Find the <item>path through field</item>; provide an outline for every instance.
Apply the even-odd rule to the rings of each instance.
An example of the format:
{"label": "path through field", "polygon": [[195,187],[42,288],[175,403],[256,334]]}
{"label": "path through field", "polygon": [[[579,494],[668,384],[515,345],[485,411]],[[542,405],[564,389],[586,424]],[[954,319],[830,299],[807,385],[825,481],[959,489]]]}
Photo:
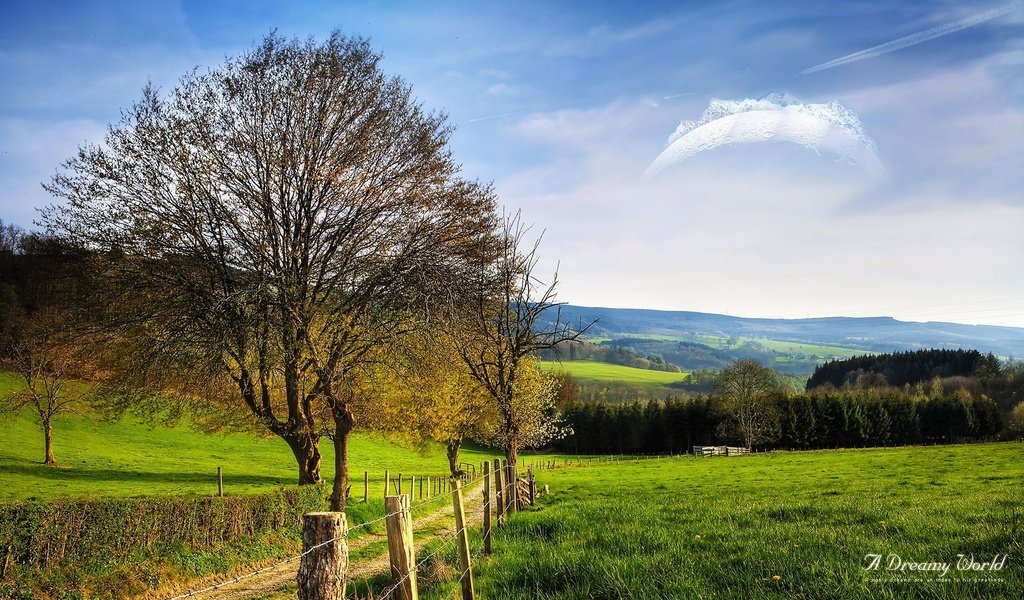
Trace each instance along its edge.
{"label": "path through field", "polygon": [[[189,596],[203,600],[246,600],[252,598],[284,598],[295,597],[295,593],[281,590],[296,582],[298,560],[235,583],[228,583],[218,589]],[[350,560],[348,575],[350,581],[365,579],[386,572],[390,566],[385,543],[378,552],[374,552],[369,556],[359,556],[360,550],[379,542],[386,542],[386,535],[372,532],[350,541],[348,545],[350,556],[355,557]],[[451,533],[454,528],[454,510],[449,496],[449,502],[425,503],[421,510],[432,510],[413,520],[413,528],[417,553],[428,543]],[[482,522],[482,506],[483,500],[482,483],[466,487],[464,494],[464,510],[467,526],[479,526]],[[420,533],[429,528],[437,530],[433,533]],[[414,516],[417,508],[415,503],[412,508]],[[450,527],[443,527],[448,521],[452,522]]]}

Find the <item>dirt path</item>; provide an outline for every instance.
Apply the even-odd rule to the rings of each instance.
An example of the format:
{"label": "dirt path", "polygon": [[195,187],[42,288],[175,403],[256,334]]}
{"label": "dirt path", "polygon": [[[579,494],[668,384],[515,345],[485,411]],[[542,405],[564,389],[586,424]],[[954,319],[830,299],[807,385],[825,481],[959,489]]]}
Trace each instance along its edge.
{"label": "dirt path", "polygon": [[[282,564],[236,582],[226,583],[217,589],[194,594],[188,598],[204,600],[246,600],[256,597],[286,598],[295,596],[294,592],[287,593],[280,590],[296,581],[298,560]],[[438,499],[436,503],[427,501],[418,509],[430,511],[413,520],[413,531],[418,532],[427,527],[440,526],[446,518],[453,523],[443,531],[417,536],[414,542],[418,553],[427,543],[454,529],[454,510],[451,503]],[[369,558],[365,557],[354,559],[350,562],[348,576],[350,580],[364,579],[388,571],[389,562],[386,545],[382,551]],[[464,495],[464,510],[468,525],[477,526],[482,523],[482,483],[468,486]],[[348,543],[350,555],[376,542],[386,540],[386,534],[369,533]],[[171,592],[158,596],[151,593],[147,598],[166,598],[175,594]],[[214,582],[193,584],[193,589],[202,589]],[[414,518],[418,507],[413,503],[412,510]]]}

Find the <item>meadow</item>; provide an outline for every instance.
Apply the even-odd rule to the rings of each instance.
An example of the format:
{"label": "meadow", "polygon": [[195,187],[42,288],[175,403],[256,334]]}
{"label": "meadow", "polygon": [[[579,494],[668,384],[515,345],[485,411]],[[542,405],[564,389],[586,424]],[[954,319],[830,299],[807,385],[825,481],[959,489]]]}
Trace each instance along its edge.
{"label": "meadow", "polygon": [[[1005,443],[760,454],[746,457],[697,459],[689,457],[595,463],[538,471],[538,484],[552,491],[494,533],[495,555],[475,566],[479,597],[484,598],[1017,598],[1024,587],[1024,443]],[[214,494],[216,466],[224,467],[227,494],[249,494],[295,483],[292,455],[281,441],[241,434],[207,435],[184,426],[172,429],[127,420],[109,423],[88,415],[60,418],[56,428],[57,468],[41,466],[42,436],[31,414],[6,415],[0,438],[0,500],[78,496],[110,497]],[[366,469],[377,483],[385,468],[410,474],[442,474],[446,464],[440,445],[417,447],[381,435],[357,434],[352,441],[352,473],[358,476]],[[170,566],[152,566],[172,577],[208,576],[253,561],[295,553],[294,530],[237,549],[220,547],[170,556]],[[451,548],[430,561],[423,598],[448,598],[457,587],[448,577],[459,570]],[[944,577],[930,571],[885,571],[890,555],[915,563],[948,562],[953,566]],[[1008,557],[999,571],[962,572],[955,567],[959,555],[971,556],[980,563],[1002,556]],[[350,519],[362,523],[383,510],[378,497],[368,503],[350,504]],[[469,447],[463,459],[476,464],[494,452]],[[323,476],[330,481],[331,447],[324,442]],[[873,553],[887,561],[876,572],[864,569]],[[18,384],[10,374],[0,374],[0,391]],[[473,531],[473,548],[479,553],[480,531]],[[98,567],[96,577],[114,577]]]}
{"label": "meadow", "polygon": [[[36,417],[26,409],[15,415],[4,415],[0,435],[0,501],[58,497],[115,497],[216,494],[216,467],[223,467],[225,493],[234,495],[259,493],[275,487],[296,485],[298,475],[293,456],[285,443],[277,438],[238,433],[208,435],[183,424],[176,427],[153,426],[130,418],[114,422],[103,421],[98,415],[69,415],[55,419],[54,448],[59,467],[43,466],[43,436]],[[382,482],[385,468],[393,474],[442,475],[448,471],[443,445],[435,443],[417,445],[393,436],[362,432],[353,434],[350,444],[350,475],[353,480],[353,495],[361,494],[363,471],[368,471],[372,482]],[[322,454],[321,475],[329,483],[333,477],[333,445],[325,438],[320,445]],[[497,453],[470,445],[461,453],[462,460],[477,464]],[[13,374],[0,372],[0,394],[8,393],[19,384]]]}
{"label": "meadow", "polygon": [[[493,561],[477,567],[477,588],[482,598],[867,598],[1019,598],[1024,585],[1024,460],[1024,445],[1016,443],[764,454],[730,458],[675,458],[636,462],[605,463],[540,472],[537,483],[550,485],[552,492],[495,534]],[[890,554],[914,563],[947,562],[952,566],[944,578],[931,571],[885,571]],[[1009,555],[999,571],[958,571],[958,555],[973,556],[978,563]],[[884,556],[878,571],[865,569],[873,553]],[[432,598],[444,597],[453,587],[438,586]]]}
{"label": "meadow", "polygon": [[685,373],[670,372],[636,368],[619,365],[588,360],[558,362],[546,361],[540,363],[543,369],[550,372],[566,372],[578,379],[603,382],[613,382],[652,387],[664,387],[671,383],[678,382],[685,378]]}

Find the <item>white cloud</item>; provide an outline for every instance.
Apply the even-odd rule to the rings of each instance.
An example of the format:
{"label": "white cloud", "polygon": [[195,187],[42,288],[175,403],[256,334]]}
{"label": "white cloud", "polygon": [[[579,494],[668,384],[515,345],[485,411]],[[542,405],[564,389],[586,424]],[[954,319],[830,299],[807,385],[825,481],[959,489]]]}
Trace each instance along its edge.
{"label": "white cloud", "polygon": [[489,86],[486,90],[486,94],[493,96],[505,97],[512,96],[519,96],[523,91],[521,87],[504,83],[497,83]]}
{"label": "white cloud", "polygon": [[496,181],[504,203],[524,209],[525,219],[548,231],[542,248],[546,272],[561,264],[561,299],[574,303],[722,312],[753,316],[799,317],[841,314],[893,314],[897,317],[972,320],[953,309],[927,313],[916,307],[976,301],[981,296],[1024,297],[1024,282],[1006,276],[1006,257],[1024,254],[1024,207],[1011,206],[1000,195],[979,197],[966,209],[962,199],[913,182],[901,191],[900,201],[879,204],[851,213],[847,207],[877,193],[890,193],[812,153],[753,147],[741,154],[711,154],[644,186],[636,178],[659,149],[666,130],[666,114],[637,103],[617,102],[598,108],[529,115],[505,132],[532,143],[553,160],[542,166]]}

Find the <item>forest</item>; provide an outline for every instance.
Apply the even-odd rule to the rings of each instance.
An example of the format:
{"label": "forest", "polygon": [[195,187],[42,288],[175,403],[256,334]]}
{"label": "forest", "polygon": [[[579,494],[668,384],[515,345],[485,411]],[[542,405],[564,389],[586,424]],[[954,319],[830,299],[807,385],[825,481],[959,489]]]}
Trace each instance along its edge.
{"label": "forest", "polygon": [[[963,388],[947,391],[937,382],[929,392],[917,388],[909,395],[901,391],[855,390],[804,393],[790,396],[778,394],[771,401],[767,426],[756,449],[822,449],[968,442],[996,439],[1005,430],[1006,418],[994,401],[986,396],[974,396]],[[687,453],[695,445],[740,444],[742,439],[730,428],[730,415],[718,396],[698,395],[659,402],[613,404],[581,402],[568,405],[563,415],[574,433],[556,443],[561,451],[585,453]],[[1018,372],[1018,395],[1021,376]]]}
{"label": "forest", "polygon": [[883,385],[902,386],[908,384],[913,385],[936,377],[945,378],[957,376],[964,377],[978,376],[983,378],[998,373],[1000,368],[998,359],[990,353],[985,355],[974,349],[929,349],[923,350],[857,356],[846,359],[829,361],[817,367],[806,384],[808,390],[826,386],[840,388],[848,384],[856,384],[866,378],[875,386]]}

